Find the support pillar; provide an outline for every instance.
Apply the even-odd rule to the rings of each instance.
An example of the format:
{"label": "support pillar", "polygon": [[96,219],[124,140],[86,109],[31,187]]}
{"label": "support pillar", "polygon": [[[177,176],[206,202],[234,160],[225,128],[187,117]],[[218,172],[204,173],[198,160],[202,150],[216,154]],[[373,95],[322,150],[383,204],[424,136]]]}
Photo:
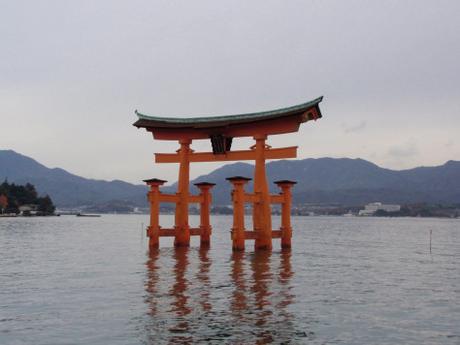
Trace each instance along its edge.
{"label": "support pillar", "polygon": [[150,188],[150,190],[147,195],[150,203],[150,224],[147,230],[147,235],[149,238],[149,248],[153,249],[159,247],[159,233],[160,227],[159,223],[160,203],[159,201],[160,193],[159,187],[168,181],[157,179],[150,179],[148,180],[144,180]]}
{"label": "support pillar", "polygon": [[182,139],[178,142],[180,143],[179,156],[180,161],[178,183],[178,189],[177,193],[179,197],[179,200],[176,205],[175,216],[175,229],[176,231],[174,244],[177,248],[183,246],[188,247],[190,244],[190,233],[188,212],[190,169],[190,161],[189,159],[191,139]]}
{"label": "support pillar", "polygon": [[200,247],[209,247],[210,243],[210,238],[212,229],[210,223],[210,210],[211,198],[210,189],[216,184],[205,182],[195,183],[195,184],[200,190],[201,201],[200,204],[200,231],[201,229],[200,238]]}
{"label": "support pillar", "polygon": [[281,248],[291,248],[292,229],[291,224],[291,211],[292,199],[291,188],[297,182],[288,180],[282,180],[273,182],[281,189],[281,194],[283,198],[281,217]]}
{"label": "support pillar", "polygon": [[258,233],[255,242],[255,249],[272,249],[272,232],[271,219],[270,196],[266,175],[265,160],[266,135],[257,135],[253,137],[256,141],[255,148],[256,154],[254,180],[254,191],[255,195],[259,195],[259,200],[254,204],[253,213],[253,217],[254,231]]}
{"label": "support pillar", "polygon": [[226,179],[233,184],[232,196],[233,206],[233,216],[232,239],[232,247],[234,251],[241,251],[245,249],[245,235],[244,212],[244,202],[245,196],[244,189],[244,185],[252,179],[239,176],[231,177]]}

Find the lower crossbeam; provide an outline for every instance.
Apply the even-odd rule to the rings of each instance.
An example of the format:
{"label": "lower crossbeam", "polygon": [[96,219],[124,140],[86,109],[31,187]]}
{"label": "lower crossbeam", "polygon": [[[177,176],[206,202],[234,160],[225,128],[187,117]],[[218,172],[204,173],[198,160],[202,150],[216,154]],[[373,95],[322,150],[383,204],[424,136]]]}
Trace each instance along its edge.
{"label": "lower crossbeam", "polygon": [[[176,229],[174,228],[161,228],[159,231],[159,236],[162,237],[175,237],[176,235]],[[189,229],[191,237],[192,236],[200,236],[201,234],[201,228],[191,228]]]}
{"label": "lower crossbeam", "polygon": [[[258,235],[258,232],[250,230],[244,230],[245,240],[253,240],[257,239]],[[280,230],[272,230],[272,238],[281,238],[282,236],[282,231]]]}

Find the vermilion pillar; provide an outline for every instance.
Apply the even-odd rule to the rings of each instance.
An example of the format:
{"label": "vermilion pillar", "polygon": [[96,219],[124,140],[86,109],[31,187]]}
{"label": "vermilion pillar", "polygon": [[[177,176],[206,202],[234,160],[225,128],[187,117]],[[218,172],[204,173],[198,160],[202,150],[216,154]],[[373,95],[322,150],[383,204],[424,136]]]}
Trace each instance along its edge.
{"label": "vermilion pillar", "polygon": [[255,242],[255,249],[272,249],[272,235],[270,197],[266,175],[265,162],[265,147],[266,135],[258,135],[253,137],[256,141],[255,149],[256,153],[254,180],[254,192],[256,196],[259,196],[259,200],[254,204],[253,215],[254,231],[258,232]]}
{"label": "vermilion pillar", "polygon": [[281,248],[291,248],[292,229],[291,224],[291,211],[292,199],[291,188],[297,182],[288,180],[281,180],[273,182],[281,189],[281,194],[283,198],[281,217]]}
{"label": "vermilion pillar", "polygon": [[240,176],[232,177],[226,179],[233,184],[232,198],[233,204],[233,217],[232,240],[232,248],[237,251],[245,249],[245,235],[244,212],[244,202],[245,196],[244,189],[244,185],[252,179]]}
{"label": "vermilion pillar", "polygon": [[200,190],[201,201],[200,204],[200,231],[201,229],[200,237],[200,245],[203,247],[209,246],[210,244],[211,227],[210,222],[210,210],[211,198],[210,189],[216,184],[206,182],[196,183],[195,184]]}
{"label": "vermilion pillar", "polygon": [[189,246],[190,242],[190,232],[188,214],[189,195],[190,163],[189,157],[191,140],[189,139],[182,139],[178,142],[180,143],[179,156],[180,162],[178,184],[178,192],[179,200],[176,206],[175,215],[175,225],[176,231],[174,245],[178,247],[185,246]]}
{"label": "vermilion pillar", "polygon": [[159,248],[159,228],[160,230],[159,222],[160,204],[159,200],[160,192],[159,187],[168,181],[153,178],[153,179],[144,180],[150,188],[150,190],[148,193],[148,199],[150,203],[150,224],[147,230],[147,234],[149,238],[149,248]]}

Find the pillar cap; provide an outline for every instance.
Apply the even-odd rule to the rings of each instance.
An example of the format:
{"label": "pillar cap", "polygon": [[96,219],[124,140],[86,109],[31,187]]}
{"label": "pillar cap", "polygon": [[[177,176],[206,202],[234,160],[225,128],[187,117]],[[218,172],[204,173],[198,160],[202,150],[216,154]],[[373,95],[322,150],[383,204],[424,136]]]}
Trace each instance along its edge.
{"label": "pillar cap", "polygon": [[234,176],[226,178],[226,180],[231,181],[229,182],[238,181],[251,181],[252,179],[247,177],[239,176]]}
{"label": "pillar cap", "polygon": [[150,178],[152,179],[146,179],[142,181],[148,184],[148,185],[153,184],[157,184],[161,185],[167,182],[166,180],[163,180],[155,178]]}
{"label": "pillar cap", "polygon": [[279,181],[274,181],[274,184],[279,185],[293,185],[298,183],[296,181],[288,180],[277,180]]}
{"label": "pillar cap", "polygon": [[194,183],[195,186],[199,187],[204,186],[202,187],[209,186],[211,187],[216,185],[215,183],[205,182],[197,182],[199,183]]}

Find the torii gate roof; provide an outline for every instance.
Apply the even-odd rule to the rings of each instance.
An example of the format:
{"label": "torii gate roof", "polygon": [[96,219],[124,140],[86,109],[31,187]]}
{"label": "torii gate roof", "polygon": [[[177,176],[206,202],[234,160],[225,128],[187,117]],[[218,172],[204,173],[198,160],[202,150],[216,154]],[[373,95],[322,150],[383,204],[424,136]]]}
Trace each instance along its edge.
{"label": "torii gate roof", "polygon": [[[213,135],[224,135],[232,137],[245,136],[251,136],[254,128],[268,127],[264,131],[268,134],[279,134],[297,131],[300,123],[318,119],[322,117],[319,105],[323,98],[322,96],[311,101],[293,106],[279,109],[260,112],[232,115],[205,117],[176,117],[178,118],[151,116],[135,111],[138,119],[133,125],[139,128],[145,128],[152,133],[156,139],[171,140],[181,137],[187,137],[199,139],[208,138]],[[287,122],[292,122],[293,126],[279,126],[280,123]]]}

